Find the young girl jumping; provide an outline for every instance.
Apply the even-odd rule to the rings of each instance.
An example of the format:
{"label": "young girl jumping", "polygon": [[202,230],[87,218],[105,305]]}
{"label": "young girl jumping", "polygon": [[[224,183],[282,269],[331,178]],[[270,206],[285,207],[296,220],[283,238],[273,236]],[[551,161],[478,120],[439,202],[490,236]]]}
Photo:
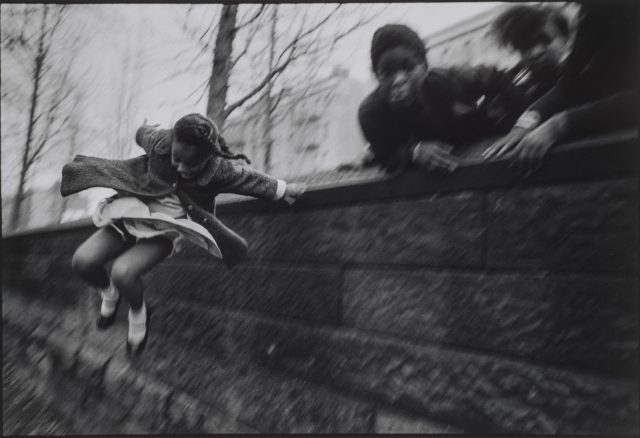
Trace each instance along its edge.
{"label": "young girl jumping", "polygon": [[[251,196],[266,200],[284,200],[291,204],[306,190],[303,184],[287,183],[253,169],[235,164],[231,160],[243,159],[250,164],[246,156],[230,152],[213,121],[199,114],[189,114],[178,120],[172,129],[162,129],[144,124],[136,133],[136,143],[144,149],[145,155],[127,160],[112,160],[78,155],[62,169],[61,194],[65,196],[93,187],[104,187],[116,190],[117,194],[100,202],[93,216],[93,221],[100,229],[82,243],[73,256],[72,265],[75,272],[101,292],[102,301],[97,327],[104,330],[114,323],[119,301],[123,295],[130,305],[128,317],[129,327],[126,345],[128,354],[139,354],[146,345],[150,314],[143,298],[141,275],[181,248],[186,241],[205,249],[230,267],[239,262],[247,252],[247,242],[215,218],[215,197],[221,193],[232,193]],[[114,260],[110,273],[104,267],[110,260]]]}

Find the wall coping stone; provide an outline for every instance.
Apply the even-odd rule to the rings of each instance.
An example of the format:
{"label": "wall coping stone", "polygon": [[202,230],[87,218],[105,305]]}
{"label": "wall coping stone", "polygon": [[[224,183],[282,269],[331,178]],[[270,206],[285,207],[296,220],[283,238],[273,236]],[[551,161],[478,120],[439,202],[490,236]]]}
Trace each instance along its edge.
{"label": "wall coping stone", "polygon": [[[311,185],[304,197],[291,206],[281,202],[269,202],[240,196],[218,202],[217,215],[226,215],[283,211],[298,211],[352,203],[472,190],[485,190],[503,187],[525,186],[557,182],[621,177],[639,175],[639,139],[637,130],[627,130],[582,140],[558,145],[549,154],[543,167],[526,178],[516,173],[510,166],[509,160],[503,159],[488,162],[479,157],[480,147],[470,148],[461,158],[464,164],[453,174],[441,176],[429,175],[417,170],[411,170],[396,178],[385,176],[373,179],[353,180],[346,182]],[[76,221],[9,233],[3,239],[65,231],[93,226],[90,217]],[[485,141],[477,146],[487,146]]]}

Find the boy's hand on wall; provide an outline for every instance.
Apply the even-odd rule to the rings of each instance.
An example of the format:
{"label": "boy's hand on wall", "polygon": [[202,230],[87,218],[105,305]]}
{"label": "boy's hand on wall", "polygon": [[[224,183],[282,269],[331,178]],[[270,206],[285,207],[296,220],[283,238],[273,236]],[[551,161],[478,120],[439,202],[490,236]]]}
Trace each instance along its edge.
{"label": "boy's hand on wall", "polygon": [[419,167],[430,171],[439,170],[445,170],[449,172],[455,171],[459,165],[458,159],[451,154],[452,146],[441,142],[433,141],[421,141],[412,148],[411,156],[413,163]]}
{"label": "boy's hand on wall", "polygon": [[299,198],[303,195],[307,188],[306,184],[302,183],[288,183],[286,189],[285,194],[283,198],[288,204],[292,204]]}
{"label": "boy's hand on wall", "polygon": [[520,142],[533,128],[527,128],[515,126],[508,134],[494,143],[485,150],[482,155],[485,160],[496,159],[505,156],[513,151],[513,150]]}

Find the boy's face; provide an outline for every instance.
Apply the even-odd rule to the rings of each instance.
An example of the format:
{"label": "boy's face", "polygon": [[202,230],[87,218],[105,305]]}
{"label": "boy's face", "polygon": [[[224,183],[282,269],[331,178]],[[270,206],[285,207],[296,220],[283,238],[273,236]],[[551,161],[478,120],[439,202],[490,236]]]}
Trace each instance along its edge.
{"label": "boy's face", "polygon": [[421,60],[408,50],[402,47],[398,47],[389,50],[382,55],[379,61],[376,73],[377,78],[386,91],[389,105],[394,110],[401,110],[409,108],[418,102],[419,91],[420,87],[420,80],[426,72],[427,68],[425,61]]}
{"label": "boy's face", "polygon": [[204,169],[208,162],[212,159],[213,155],[196,146],[184,143],[174,139],[172,146],[171,157],[171,164],[184,179],[192,179],[198,176]]}
{"label": "boy's face", "polygon": [[558,28],[552,22],[547,22],[540,30],[531,36],[530,43],[521,53],[523,60],[534,76],[543,77],[553,75],[559,68],[567,54],[568,46],[568,40]]}

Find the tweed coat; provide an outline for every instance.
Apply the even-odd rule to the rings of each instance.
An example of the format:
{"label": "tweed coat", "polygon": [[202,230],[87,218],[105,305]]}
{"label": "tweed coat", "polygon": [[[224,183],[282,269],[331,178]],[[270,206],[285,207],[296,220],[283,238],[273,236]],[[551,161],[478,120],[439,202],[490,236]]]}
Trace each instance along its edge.
{"label": "tweed coat", "polygon": [[171,164],[171,146],[173,139],[173,129],[161,129],[145,125],[138,129],[135,137],[136,143],[144,149],[145,155],[126,160],[115,160],[79,155],[62,168],[61,195],[66,196],[94,187],[102,187],[114,189],[120,194],[142,197],[156,197],[175,192],[189,217],[207,229],[217,242],[223,257],[223,261],[229,268],[241,261],[247,253],[247,244],[245,240],[226,226],[215,217],[215,197],[221,193],[232,193],[250,196],[265,200],[275,200],[279,184],[285,184],[275,178],[258,171],[217,156],[210,161],[199,176],[191,180],[183,180]]}

